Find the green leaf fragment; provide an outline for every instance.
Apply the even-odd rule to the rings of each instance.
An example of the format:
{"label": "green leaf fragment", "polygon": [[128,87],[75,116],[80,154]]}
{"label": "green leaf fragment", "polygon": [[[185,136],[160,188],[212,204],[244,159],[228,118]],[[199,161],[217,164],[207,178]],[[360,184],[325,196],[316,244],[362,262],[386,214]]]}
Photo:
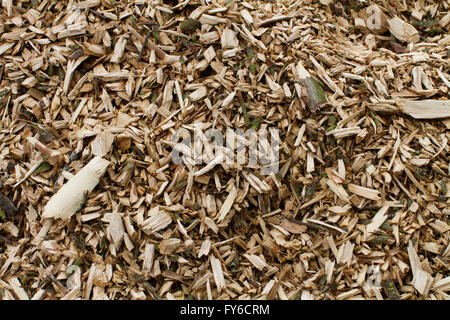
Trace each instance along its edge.
{"label": "green leaf fragment", "polygon": [[310,77],[306,78],[301,81],[302,85],[306,88],[306,101],[311,111],[314,111],[319,107],[327,102],[326,96],[321,86],[314,78]]}
{"label": "green leaf fragment", "polygon": [[247,47],[247,50],[246,50],[249,61],[250,60],[254,57],[254,53],[252,48],[251,47]]}
{"label": "green leaf fragment", "polygon": [[34,174],[38,174],[49,171],[52,167],[48,162],[44,162],[40,164],[38,168],[34,171]]}
{"label": "green leaf fragment", "polygon": [[182,181],[178,183],[174,186],[177,188],[181,187],[186,185],[188,183],[186,181]]}
{"label": "green leaf fragment", "polygon": [[254,118],[250,127],[255,130],[258,130],[260,125],[260,120],[257,118],[255,118],[255,120]]}
{"label": "green leaf fragment", "polygon": [[426,33],[430,35],[431,36],[442,34],[446,33],[445,32],[443,29],[439,28],[432,28],[428,30],[423,31]]}
{"label": "green leaf fragment", "polygon": [[80,258],[78,259],[68,268],[67,267],[66,274],[68,275],[72,275],[77,269],[82,262],[82,259]]}
{"label": "green leaf fragment", "polygon": [[427,20],[425,21],[415,21],[411,24],[418,26],[424,27],[428,27],[436,25],[440,22],[436,20]]}
{"label": "green leaf fragment", "polygon": [[369,241],[370,243],[375,244],[383,244],[388,242],[392,239],[391,237],[382,235],[383,236],[379,236]]}
{"label": "green leaf fragment", "polygon": [[393,231],[393,229],[391,225],[387,222],[387,221],[383,223],[380,227],[381,230],[388,231]]}
{"label": "green leaf fragment", "polygon": [[187,34],[191,34],[195,33],[195,31],[201,27],[201,23],[193,19],[188,19],[181,24],[180,28],[182,33]]}
{"label": "green leaf fragment", "polygon": [[329,123],[327,124],[331,126],[336,124],[336,117],[334,115],[330,115],[330,116],[327,121]]}
{"label": "green leaf fragment", "polygon": [[247,110],[246,104],[242,101],[241,100],[241,105],[243,116],[244,114],[245,123],[247,127],[250,127],[250,122]]}
{"label": "green leaf fragment", "polygon": [[150,34],[158,41],[160,41],[160,38],[158,33],[154,31]]}
{"label": "green leaf fragment", "polygon": [[383,281],[382,282],[382,286],[386,293],[390,300],[398,300],[400,299],[400,295],[392,280],[385,280]]}
{"label": "green leaf fragment", "polygon": [[72,265],[66,270],[66,274],[68,275],[72,275],[74,272],[75,274],[75,272],[78,267],[77,265]]}

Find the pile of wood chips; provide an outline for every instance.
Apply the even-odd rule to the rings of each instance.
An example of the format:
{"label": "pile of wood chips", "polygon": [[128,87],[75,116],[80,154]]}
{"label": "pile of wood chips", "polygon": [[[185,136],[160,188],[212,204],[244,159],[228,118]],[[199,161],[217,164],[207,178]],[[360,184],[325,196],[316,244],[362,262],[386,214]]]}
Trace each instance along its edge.
{"label": "pile of wood chips", "polygon": [[[450,225],[449,106],[450,3],[446,1],[414,0],[340,1],[318,0],[196,0],[172,1],[150,0],[68,0],[3,0],[0,15],[0,299],[332,299],[449,299]],[[191,133],[195,122],[221,130],[277,128],[281,136],[279,172],[264,177],[258,166],[246,165],[208,164],[172,163],[173,134],[181,128]],[[304,85],[306,76],[317,92]]]}

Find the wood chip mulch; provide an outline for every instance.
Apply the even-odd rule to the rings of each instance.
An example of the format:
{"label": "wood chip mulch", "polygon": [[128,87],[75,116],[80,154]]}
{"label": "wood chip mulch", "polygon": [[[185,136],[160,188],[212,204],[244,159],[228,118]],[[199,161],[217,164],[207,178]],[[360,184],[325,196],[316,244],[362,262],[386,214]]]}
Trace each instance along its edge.
{"label": "wood chip mulch", "polygon": [[[448,300],[450,288],[450,146],[449,61],[450,47],[450,5],[449,1],[409,0],[338,1],[322,0],[200,0],[168,1],[68,0],[2,0],[0,10],[0,299],[227,299],[338,300],[355,299]],[[172,163],[172,139],[177,129],[191,132],[196,121],[219,130],[277,128],[280,138],[278,173],[261,176],[259,166],[215,163]],[[378,24],[369,23],[375,13]]]}

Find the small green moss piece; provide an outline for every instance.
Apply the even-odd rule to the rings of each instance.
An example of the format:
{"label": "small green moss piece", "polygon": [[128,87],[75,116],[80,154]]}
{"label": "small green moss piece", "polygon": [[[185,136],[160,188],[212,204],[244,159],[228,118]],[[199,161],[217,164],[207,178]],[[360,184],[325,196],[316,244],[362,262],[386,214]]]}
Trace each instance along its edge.
{"label": "small green moss piece", "polygon": [[38,168],[34,171],[34,174],[38,174],[49,171],[52,167],[48,162],[44,162],[40,164]]}
{"label": "small green moss piece", "polygon": [[187,34],[192,34],[196,32],[196,30],[200,28],[201,26],[200,22],[199,22],[196,20],[192,19],[188,19],[181,24],[180,28],[182,33]]}

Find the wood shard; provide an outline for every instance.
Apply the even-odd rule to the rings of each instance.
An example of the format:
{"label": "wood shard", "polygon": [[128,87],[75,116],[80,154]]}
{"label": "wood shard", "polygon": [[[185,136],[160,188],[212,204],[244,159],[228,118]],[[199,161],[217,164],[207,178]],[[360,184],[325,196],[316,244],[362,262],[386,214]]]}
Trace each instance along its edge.
{"label": "wood shard", "polygon": [[379,195],[379,191],[360,186],[352,184],[349,184],[348,186],[348,190],[353,193],[368,199],[375,200],[381,200],[381,198]]}
{"label": "wood shard", "polygon": [[29,297],[26,292],[22,287],[18,279],[16,278],[11,278],[8,282],[17,298],[20,300],[29,300]]}
{"label": "wood shard", "polygon": [[411,269],[413,274],[413,278],[412,283],[419,293],[425,296],[428,296],[429,291],[432,285],[434,280],[432,276],[428,272],[424,271],[419,258],[415,249],[410,240],[409,244],[407,249],[410,261]]}
{"label": "wood shard", "polygon": [[236,198],[237,194],[237,188],[234,186],[233,186],[221,208],[218,215],[218,220],[219,222],[223,220],[225,220],[224,219],[230,210]]}
{"label": "wood shard", "polygon": [[420,100],[418,101],[402,101],[398,102],[400,109],[405,113],[417,119],[433,119],[450,118],[450,102],[446,100]]}
{"label": "wood shard", "polygon": [[370,235],[371,234],[377,230],[378,230],[381,225],[385,222],[387,218],[387,214],[389,207],[390,206],[385,205],[378,211],[372,220],[367,226],[367,231]]}
{"label": "wood shard", "polygon": [[409,42],[415,43],[419,41],[420,40],[420,36],[417,30],[410,24],[402,20],[397,16],[393,18],[388,20],[387,23],[388,23],[391,34],[399,40]]}
{"label": "wood shard", "polygon": [[218,291],[221,292],[226,286],[224,278],[224,276],[220,260],[211,255],[210,258],[210,262],[215,282]]}
{"label": "wood shard", "polygon": [[54,218],[69,219],[77,210],[85,197],[85,192],[89,193],[94,189],[99,182],[101,177],[105,172],[110,163],[110,162],[99,157],[95,157],[60,189],[58,191],[49,201],[45,207],[42,216],[45,218]]}
{"label": "wood shard", "polygon": [[285,219],[285,220],[282,221],[280,225],[285,229],[291,233],[296,234],[300,234],[304,233],[307,229],[308,228],[304,225],[299,224]]}

